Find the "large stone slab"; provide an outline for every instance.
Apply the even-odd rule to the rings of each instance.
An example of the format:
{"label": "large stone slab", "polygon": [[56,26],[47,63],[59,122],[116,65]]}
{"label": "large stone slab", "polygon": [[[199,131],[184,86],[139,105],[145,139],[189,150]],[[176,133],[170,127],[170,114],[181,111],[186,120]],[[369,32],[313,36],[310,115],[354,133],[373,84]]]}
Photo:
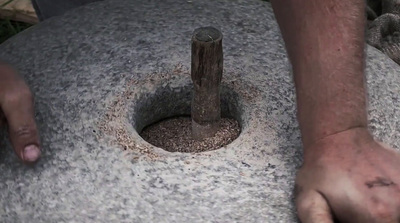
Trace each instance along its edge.
{"label": "large stone slab", "polygon": [[[296,222],[295,211],[292,202],[292,189],[296,170],[301,164],[301,147],[300,134],[295,116],[295,94],[288,61],[276,21],[269,3],[256,0],[215,0],[193,1],[166,0],[160,1],[135,1],[113,0],[92,4],[36,25],[0,46],[0,57],[15,65],[29,84],[36,98],[36,115],[43,145],[43,158],[35,167],[26,167],[18,161],[6,139],[1,139],[0,162],[0,215],[3,222]],[[211,25],[219,28],[224,36],[224,80],[223,84],[224,112],[240,119],[243,133],[233,143],[219,150],[198,154],[168,153],[143,141],[135,130],[161,118],[188,112],[188,101],[190,97],[190,36],[195,28]],[[371,129],[378,138],[395,147],[399,148],[399,95],[400,85],[399,66],[375,49],[368,47],[368,63],[367,68]]]}

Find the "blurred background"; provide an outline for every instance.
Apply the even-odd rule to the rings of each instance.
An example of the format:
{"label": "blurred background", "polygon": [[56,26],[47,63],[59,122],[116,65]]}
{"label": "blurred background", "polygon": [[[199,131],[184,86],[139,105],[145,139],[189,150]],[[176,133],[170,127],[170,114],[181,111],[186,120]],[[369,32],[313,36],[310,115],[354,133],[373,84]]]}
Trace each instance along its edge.
{"label": "blurred background", "polygon": [[[6,40],[27,28],[39,22],[39,20],[36,14],[33,6],[31,0],[0,0],[0,44]],[[269,0],[262,0],[267,1]]]}
{"label": "blurred background", "polygon": [[9,38],[34,24],[38,23],[38,19],[35,12],[30,0],[0,0],[0,44]]}

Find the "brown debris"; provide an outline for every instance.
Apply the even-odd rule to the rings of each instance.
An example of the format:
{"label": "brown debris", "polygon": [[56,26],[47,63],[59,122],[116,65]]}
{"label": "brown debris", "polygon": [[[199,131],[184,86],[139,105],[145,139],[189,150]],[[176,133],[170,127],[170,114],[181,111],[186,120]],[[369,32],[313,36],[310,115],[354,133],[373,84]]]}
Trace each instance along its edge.
{"label": "brown debris", "polygon": [[140,135],[151,144],[164,149],[170,152],[187,152],[196,153],[218,149],[227,145],[237,138],[240,132],[240,128],[238,123],[236,120],[225,118],[221,118],[221,126],[215,136],[199,141],[192,139],[191,134],[191,118],[186,116],[187,117],[177,117],[163,120],[145,128]]}

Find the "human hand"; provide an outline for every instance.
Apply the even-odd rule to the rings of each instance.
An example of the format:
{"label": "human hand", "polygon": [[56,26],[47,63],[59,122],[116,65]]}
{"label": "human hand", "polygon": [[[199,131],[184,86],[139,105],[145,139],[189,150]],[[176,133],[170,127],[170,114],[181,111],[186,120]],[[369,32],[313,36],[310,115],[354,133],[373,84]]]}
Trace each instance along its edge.
{"label": "human hand", "polygon": [[27,163],[34,163],[40,156],[40,146],[38,132],[34,118],[33,97],[31,91],[22,78],[20,78],[16,71],[9,66],[5,64],[0,63],[0,127],[7,126],[8,128],[9,138],[16,153],[21,160]]}
{"label": "human hand", "polygon": [[373,139],[366,128],[355,128],[330,136],[318,141],[308,148],[305,148],[304,163],[297,175],[295,192],[296,196],[296,204],[299,217],[302,223],[331,223],[335,220],[342,223],[400,223],[400,155],[393,150],[385,147]]}

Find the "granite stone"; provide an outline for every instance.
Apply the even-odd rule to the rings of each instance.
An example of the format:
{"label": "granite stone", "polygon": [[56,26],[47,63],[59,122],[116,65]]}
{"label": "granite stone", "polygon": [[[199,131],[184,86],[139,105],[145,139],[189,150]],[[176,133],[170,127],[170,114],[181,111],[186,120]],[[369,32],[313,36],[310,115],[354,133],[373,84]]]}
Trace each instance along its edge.
{"label": "granite stone", "polygon": [[[296,115],[294,86],[284,45],[270,3],[257,0],[205,0],[201,1],[177,0],[106,0],[72,10],[61,17],[52,18],[32,27],[0,45],[0,58],[16,66],[32,90],[35,97],[36,117],[43,147],[43,158],[33,167],[23,165],[17,158],[5,137],[0,138],[0,217],[2,222],[228,222],[297,222],[292,192],[295,175],[302,161],[302,147]],[[222,149],[196,154],[167,152],[144,141],[138,133],[143,127],[162,118],[189,113],[191,92],[190,67],[190,41],[193,30],[203,26],[215,26],[224,34],[224,73],[222,87],[223,115],[237,118],[241,125],[241,135],[234,141]],[[399,148],[399,115],[400,67],[386,56],[374,48],[367,46],[367,64],[366,69],[369,102],[370,128],[377,138],[394,147]]]}

